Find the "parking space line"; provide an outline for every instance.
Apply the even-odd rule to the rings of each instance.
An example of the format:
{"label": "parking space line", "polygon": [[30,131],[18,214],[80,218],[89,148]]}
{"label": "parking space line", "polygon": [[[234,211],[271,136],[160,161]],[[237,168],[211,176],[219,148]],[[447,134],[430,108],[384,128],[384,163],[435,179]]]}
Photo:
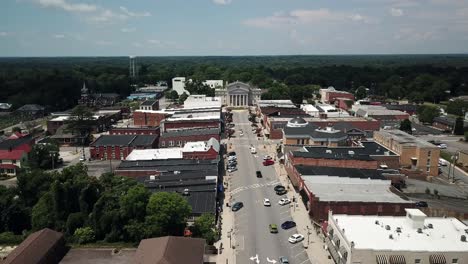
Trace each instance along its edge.
{"label": "parking space line", "polygon": [[307,255],[304,249],[303,251],[302,251],[294,256],[293,258],[295,259],[296,258],[300,255],[302,254],[306,254]]}
{"label": "parking space line", "polygon": [[292,249],[302,244],[302,243],[299,242],[297,243],[293,246],[290,248]]}
{"label": "parking space line", "polygon": [[289,210],[285,210],[287,211],[280,212],[280,215],[283,215],[285,213],[289,213]]}
{"label": "parking space line", "polygon": [[307,259],[300,263],[298,264],[303,264],[308,261],[309,261],[310,264],[310,261],[307,257]]}

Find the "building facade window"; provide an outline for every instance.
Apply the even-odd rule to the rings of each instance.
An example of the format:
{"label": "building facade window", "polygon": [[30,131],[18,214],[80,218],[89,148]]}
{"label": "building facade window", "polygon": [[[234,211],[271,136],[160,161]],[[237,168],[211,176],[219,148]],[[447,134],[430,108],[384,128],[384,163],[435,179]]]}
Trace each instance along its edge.
{"label": "building facade window", "polygon": [[161,141],[161,146],[164,147],[165,147],[165,141]]}
{"label": "building facade window", "polygon": [[421,259],[415,259],[415,262],[413,263],[417,264],[421,263]]}
{"label": "building facade window", "polygon": [[453,258],[455,259],[452,259],[452,264],[458,264],[459,263],[457,258]]}

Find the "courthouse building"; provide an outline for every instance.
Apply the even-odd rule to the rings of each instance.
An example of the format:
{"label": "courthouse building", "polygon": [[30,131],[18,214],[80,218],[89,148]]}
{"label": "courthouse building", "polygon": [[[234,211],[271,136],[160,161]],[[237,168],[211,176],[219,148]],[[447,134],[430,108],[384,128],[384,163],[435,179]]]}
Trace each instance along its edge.
{"label": "courthouse building", "polygon": [[235,107],[247,107],[250,105],[255,105],[260,99],[261,89],[252,87],[248,84],[237,81],[232,83],[227,84],[225,88],[220,88],[215,90],[215,96],[222,98],[223,105]]}

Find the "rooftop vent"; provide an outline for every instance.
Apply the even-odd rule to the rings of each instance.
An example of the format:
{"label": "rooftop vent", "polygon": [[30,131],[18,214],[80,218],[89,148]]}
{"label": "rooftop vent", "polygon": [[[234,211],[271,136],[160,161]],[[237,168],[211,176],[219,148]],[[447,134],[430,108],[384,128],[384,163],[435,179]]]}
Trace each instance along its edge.
{"label": "rooftop vent", "polygon": [[388,225],[386,225],[385,228],[386,230],[390,230],[390,226]]}
{"label": "rooftop vent", "polygon": [[152,181],[156,179],[156,176],[154,175],[150,175],[150,180],[152,180]]}
{"label": "rooftop vent", "polygon": [[389,236],[389,239],[393,239],[393,235],[391,233]]}
{"label": "rooftop vent", "polygon": [[377,219],[375,222],[376,225],[379,225],[379,221]]}
{"label": "rooftop vent", "polygon": [[460,241],[461,240],[462,242],[466,242],[466,236],[465,235],[461,235]]}
{"label": "rooftop vent", "polygon": [[349,151],[348,152],[349,155],[354,155],[355,153],[355,152],[351,150]]}
{"label": "rooftop vent", "polygon": [[401,233],[402,231],[401,232],[401,227],[397,227],[396,230],[397,233]]}
{"label": "rooftop vent", "polygon": [[428,226],[429,229],[433,229],[433,224],[429,223]]}
{"label": "rooftop vent", "polygon": [[423,233],[422,230],[422,228],[418,228],[417,231],[417,233]]}
{"label": "rooftop vent", "polygon": [[331,154],[332,152],[332,150],[331,149],[328,149],[327,148],[326,153]]}
{"label": "rooftop vent", "polygon": [[189,189],[184,189],[183,194],[184,196],[188,196],[189,194]]}

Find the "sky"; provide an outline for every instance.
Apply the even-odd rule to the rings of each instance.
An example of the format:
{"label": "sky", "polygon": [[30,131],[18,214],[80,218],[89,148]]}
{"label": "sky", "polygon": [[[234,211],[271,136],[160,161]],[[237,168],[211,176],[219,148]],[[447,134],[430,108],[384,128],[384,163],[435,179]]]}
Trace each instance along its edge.
{"label": "sky", "polygon": [[362,54],[411,54],[468,53],[468,0],[1,0],[0,17],[0,57],[21,56],[130,56],[241,55]]}

